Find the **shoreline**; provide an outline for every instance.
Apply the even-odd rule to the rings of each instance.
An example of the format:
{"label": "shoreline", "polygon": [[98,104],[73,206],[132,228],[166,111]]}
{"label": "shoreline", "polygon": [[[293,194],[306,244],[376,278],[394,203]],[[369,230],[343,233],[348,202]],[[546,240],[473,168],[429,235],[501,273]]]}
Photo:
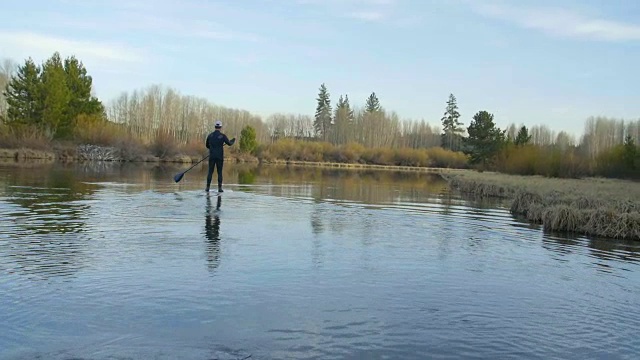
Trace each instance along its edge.
{"label": "shoreline", "polygon": [[463,193],[479,197],[496,197],[511,200],[510,213],[514,216],[524,219],[533,224],[543,225],[543,231],[602,237],[605,238],[640,241],[640,182],[626,180],[599,178],[569,179],[547,178],[539,176],[528,176],[510,175],[492,172],[466,172],[442,174],[450,186]]}
{"label": "shoreline", "polygon": [[[230,153],[225,156],[225,161],[232,163],[249,163],[303,167],[364,170],[380,170],[431,173],[442,175],[452,189],[474,197],[503,198],[511,201],[510,211],[512,215],[543,226],[543,230],[599,237],[640,241],[640,201],[635,199],[640,199],[640,181],[600,178],[566,179],[548,178],[537,175],[526,176],[505,174],[493,172],[480,172],[468,169],[366,164],[360,163],[343,163],[288,160],[277,160],[265,161],[255,157]],[[195,163],[202,159],[200,156],[178,155],[162,159],[154,156],[138,156],[137,159],[119,160],[99,155],[104,148],[94,147],[94,153],[73,156],[57,149],[53,151],[42,151],[23,148],[19,149],[0,149],[0,159],[12,159],[16,162],[39,160],[67,163],[72,162],[153,163]]]}

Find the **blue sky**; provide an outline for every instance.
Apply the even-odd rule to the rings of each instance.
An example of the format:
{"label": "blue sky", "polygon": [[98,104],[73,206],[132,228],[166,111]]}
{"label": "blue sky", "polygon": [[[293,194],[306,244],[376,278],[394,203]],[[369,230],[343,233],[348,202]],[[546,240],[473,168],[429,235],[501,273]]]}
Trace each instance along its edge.
{"label": "blue sky", "polygon": [[93,75],[96,94],[106,103],[121,93],[155,84],[170,86],[184,94],[204,97],[216,104],[248,110],[266,117],[275,112],[314,114],[318,87],[325,82],[335,102],[340,94],[348,94],[352,104],[362,106],[367,96],[374,90],[385,108],[396,111],[401,118],[424,119],[439,126],[449,93],[456,95],[465,127],[479,109],[494,113],[497,124],[503,128],[512,122],[529,126],[545,124],[555,131],[565,130],[579,137],[587,117],[599,115],[634,120],[640,118],[640,1],[564,0],[502,0],[233,0],[223,1],[111,0],[55,0],[47,1],[12,1],[4,4],[0,13],[0,58],[11,58],[21,63],[29,56],[40,62],[57,50],[64,56],[75,54]]}

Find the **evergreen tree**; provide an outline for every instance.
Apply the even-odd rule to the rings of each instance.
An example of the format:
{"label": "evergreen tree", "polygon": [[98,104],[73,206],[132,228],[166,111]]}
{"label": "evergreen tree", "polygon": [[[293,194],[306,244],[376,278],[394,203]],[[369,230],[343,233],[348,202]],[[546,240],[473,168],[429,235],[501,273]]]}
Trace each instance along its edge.
{"label": "evergreen tree", "polygon": [[529,135],[528,130],[526,126],[522,126],[518,132],[514,142],[516,146],[519,146],[527,144],[531,139],[531,135]]}
{"label": "evergreen tree", "polygon": [[348,95],[345,95],[344,104],[344,106],[347,111],[348,116],[349,124],[353,124],[355,118],[353,109],[351,108],[349,100]]}
{"label": "evergreen tree", "polygon": [[64,60],[64,70],[66,75],[67,85],[71,93],[71,100],[69,104],[70,108],[70,115],[71,119],[75,119],[79,114],[96,115],[104,115],[105,110],[103,104],[95,97],[91,95],[92,87],[92,77],[87,75],[87,71],[83,64],[73,56]]}
{"label": "evergreen tree", "polygon": [[241,130],[241,134],[239,144],[241,151],[250,153],[254,153],[257,147],[256,131],[252,126],[247,125]]}
{"label": "evergreen tree", "polygon": [[457,101],[454,95],[450,93],[447,105],[444,115],[441,119],[443,127],[442,140],[442,148],[448,149],[456,151],[459,150],[463,131],[462,122],[458,121],[461,115],[458,111]]}
{"label": "evergreen tree", "polygon": [[344,97],[341,95],[336,106],[334,115],[334,119],[333,142],[336,144],[344,144],[349,140],[351,126],[353,125],[353,112],[350,107],[348,100],[348,96],[345,95]]}
{"label": "evergreen tree", "polygon": [[336,105],[336,110],[343,108],[345,104],[345,101],[343,95],[340,95],[340,96]]}
{"label": "evergreen tree", "polygon": [[377,112],[382,110],[379,100],[376,95],[373,91],[367,99],[366,104],[366,112],[370,113]]}
{"label": "evergreen tree", "polygon": [[7,106],[7,123],[38,124],[42,121],[42,95],[40,79],[41,73],[41,68],[29,57],[23,66],[19,66],[15,76],[13,76],[7,85],[4,94],[6,98]]}
{"label": "evergreen tree", "polygon": [[6,88],[7,116],[8,123],[21,123],[36,126],[49,131],[57,137],[67,137],[72,135],[76,120],[80,114],[101,119],[105,117],[105,109],[101,102],[95,97],[91,95],[92,87],[92,78],[88,76],[85,67],[74,57],[67,58],[63,63],[59,53],[56,52],[39,67],[29,58],[11,79]]}
{"label": "evergreen tree", "polygon": [[328,141],[329,137],[329,130],[331,125],[332,115],[332,111],[330,101],[330,95],[324,83],[321,85],[317,100],[317,104],[314,123],[314,128],[317,136],[318,136],[324,141]]}
{"label": "evergreen tree", "polygon": [[623,147],[623,161],[626,169],[631,171],[636,170],[636,160],[638,156],[638,151],[634,142],[632,135],[627,135]]}
{"label": "evergreen tree", "polygon": [[465,140],[467,146],[464,152],[470,155],[470,162],[474,164],[482,163],[485,166],[490,160],[501,148],[505,139],[505,131],[498,128],[493,121],[494,116],[486,111],[480,111],[474,115],[472,121],[467,129],[469,136]]}
{"label": "evergreen tree", "polygon": [[57,51],[53,56],[46,61],[43,67],[42,76],[42,88],[43,104],[42,119],[44,126],[58,137],[64,137],[70,135],[72,129],[71,112],[70,104],[72,97],[71,92],[67,84],[67,78],[62,61]]}

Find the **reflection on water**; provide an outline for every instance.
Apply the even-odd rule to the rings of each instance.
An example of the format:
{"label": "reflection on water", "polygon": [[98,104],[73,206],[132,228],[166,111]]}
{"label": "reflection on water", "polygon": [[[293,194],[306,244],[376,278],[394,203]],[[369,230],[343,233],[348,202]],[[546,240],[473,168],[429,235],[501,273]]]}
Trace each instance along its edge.
{"label": "reflection on water", "polygon": [[0,358],[105,359],[116,358],[219,359],[340,358],[637,358],[640,354],[637,330],[640,326],[640,244],[630,242],[543,233],[540,226],[527,224],[511,217],[504,202],[467,199],[449,190],[445,181],[436,174],[225,164],[225,194],[218,196],[205,193],[206,165],[195,167],[177,184],[172,177],[189,165],[99,163],[18,165],[0,164],[0,325]]}
{"label": "reflection on water", "polygon": [[216,205],[215,209],[212,208],[211,196],[207,196],[206,199],[205,232],[207,243],[206,250],[207,248],[207,257],[209,268],[214,271],[218,266],[220,254],[220,218],[218,213],[221,207],[222,196],[217,196]]}
{"label": "reflection on water", "polygon": [[10,176],[4,176],[0,182],[2,190],[2,203],[7,205],[0,207],[3,220],[0,229],[1,233],[8,238],[13,250],[6,254],[9,258],[1,263],[0,268],[10,273],[17,271],[44,279],[54,276],[65,276],[73,274],[86,264],[87,257],[84,231],[86,226],[85,220],[90,215],[90,206],[85,202],[95,190],[95,186],[76,181],[74,173],[49,164],[36,168],[14,167]]}

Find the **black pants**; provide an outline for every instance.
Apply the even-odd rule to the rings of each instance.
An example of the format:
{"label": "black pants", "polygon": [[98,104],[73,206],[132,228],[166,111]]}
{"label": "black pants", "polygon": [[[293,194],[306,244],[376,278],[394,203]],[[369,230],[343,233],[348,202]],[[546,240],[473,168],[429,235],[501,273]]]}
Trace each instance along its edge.
{"label": "black pants", "polygon": [[218,177],[217,176],[218,184],[219,189],[222,185],[223,177],[222,172],[224,159],[218,158],[214,158],[210,157],[209,160],[208,172],[207,181],[207,188],[209,188],[212,180],[212,177],[215,167],[217,167],[217,171]]}

